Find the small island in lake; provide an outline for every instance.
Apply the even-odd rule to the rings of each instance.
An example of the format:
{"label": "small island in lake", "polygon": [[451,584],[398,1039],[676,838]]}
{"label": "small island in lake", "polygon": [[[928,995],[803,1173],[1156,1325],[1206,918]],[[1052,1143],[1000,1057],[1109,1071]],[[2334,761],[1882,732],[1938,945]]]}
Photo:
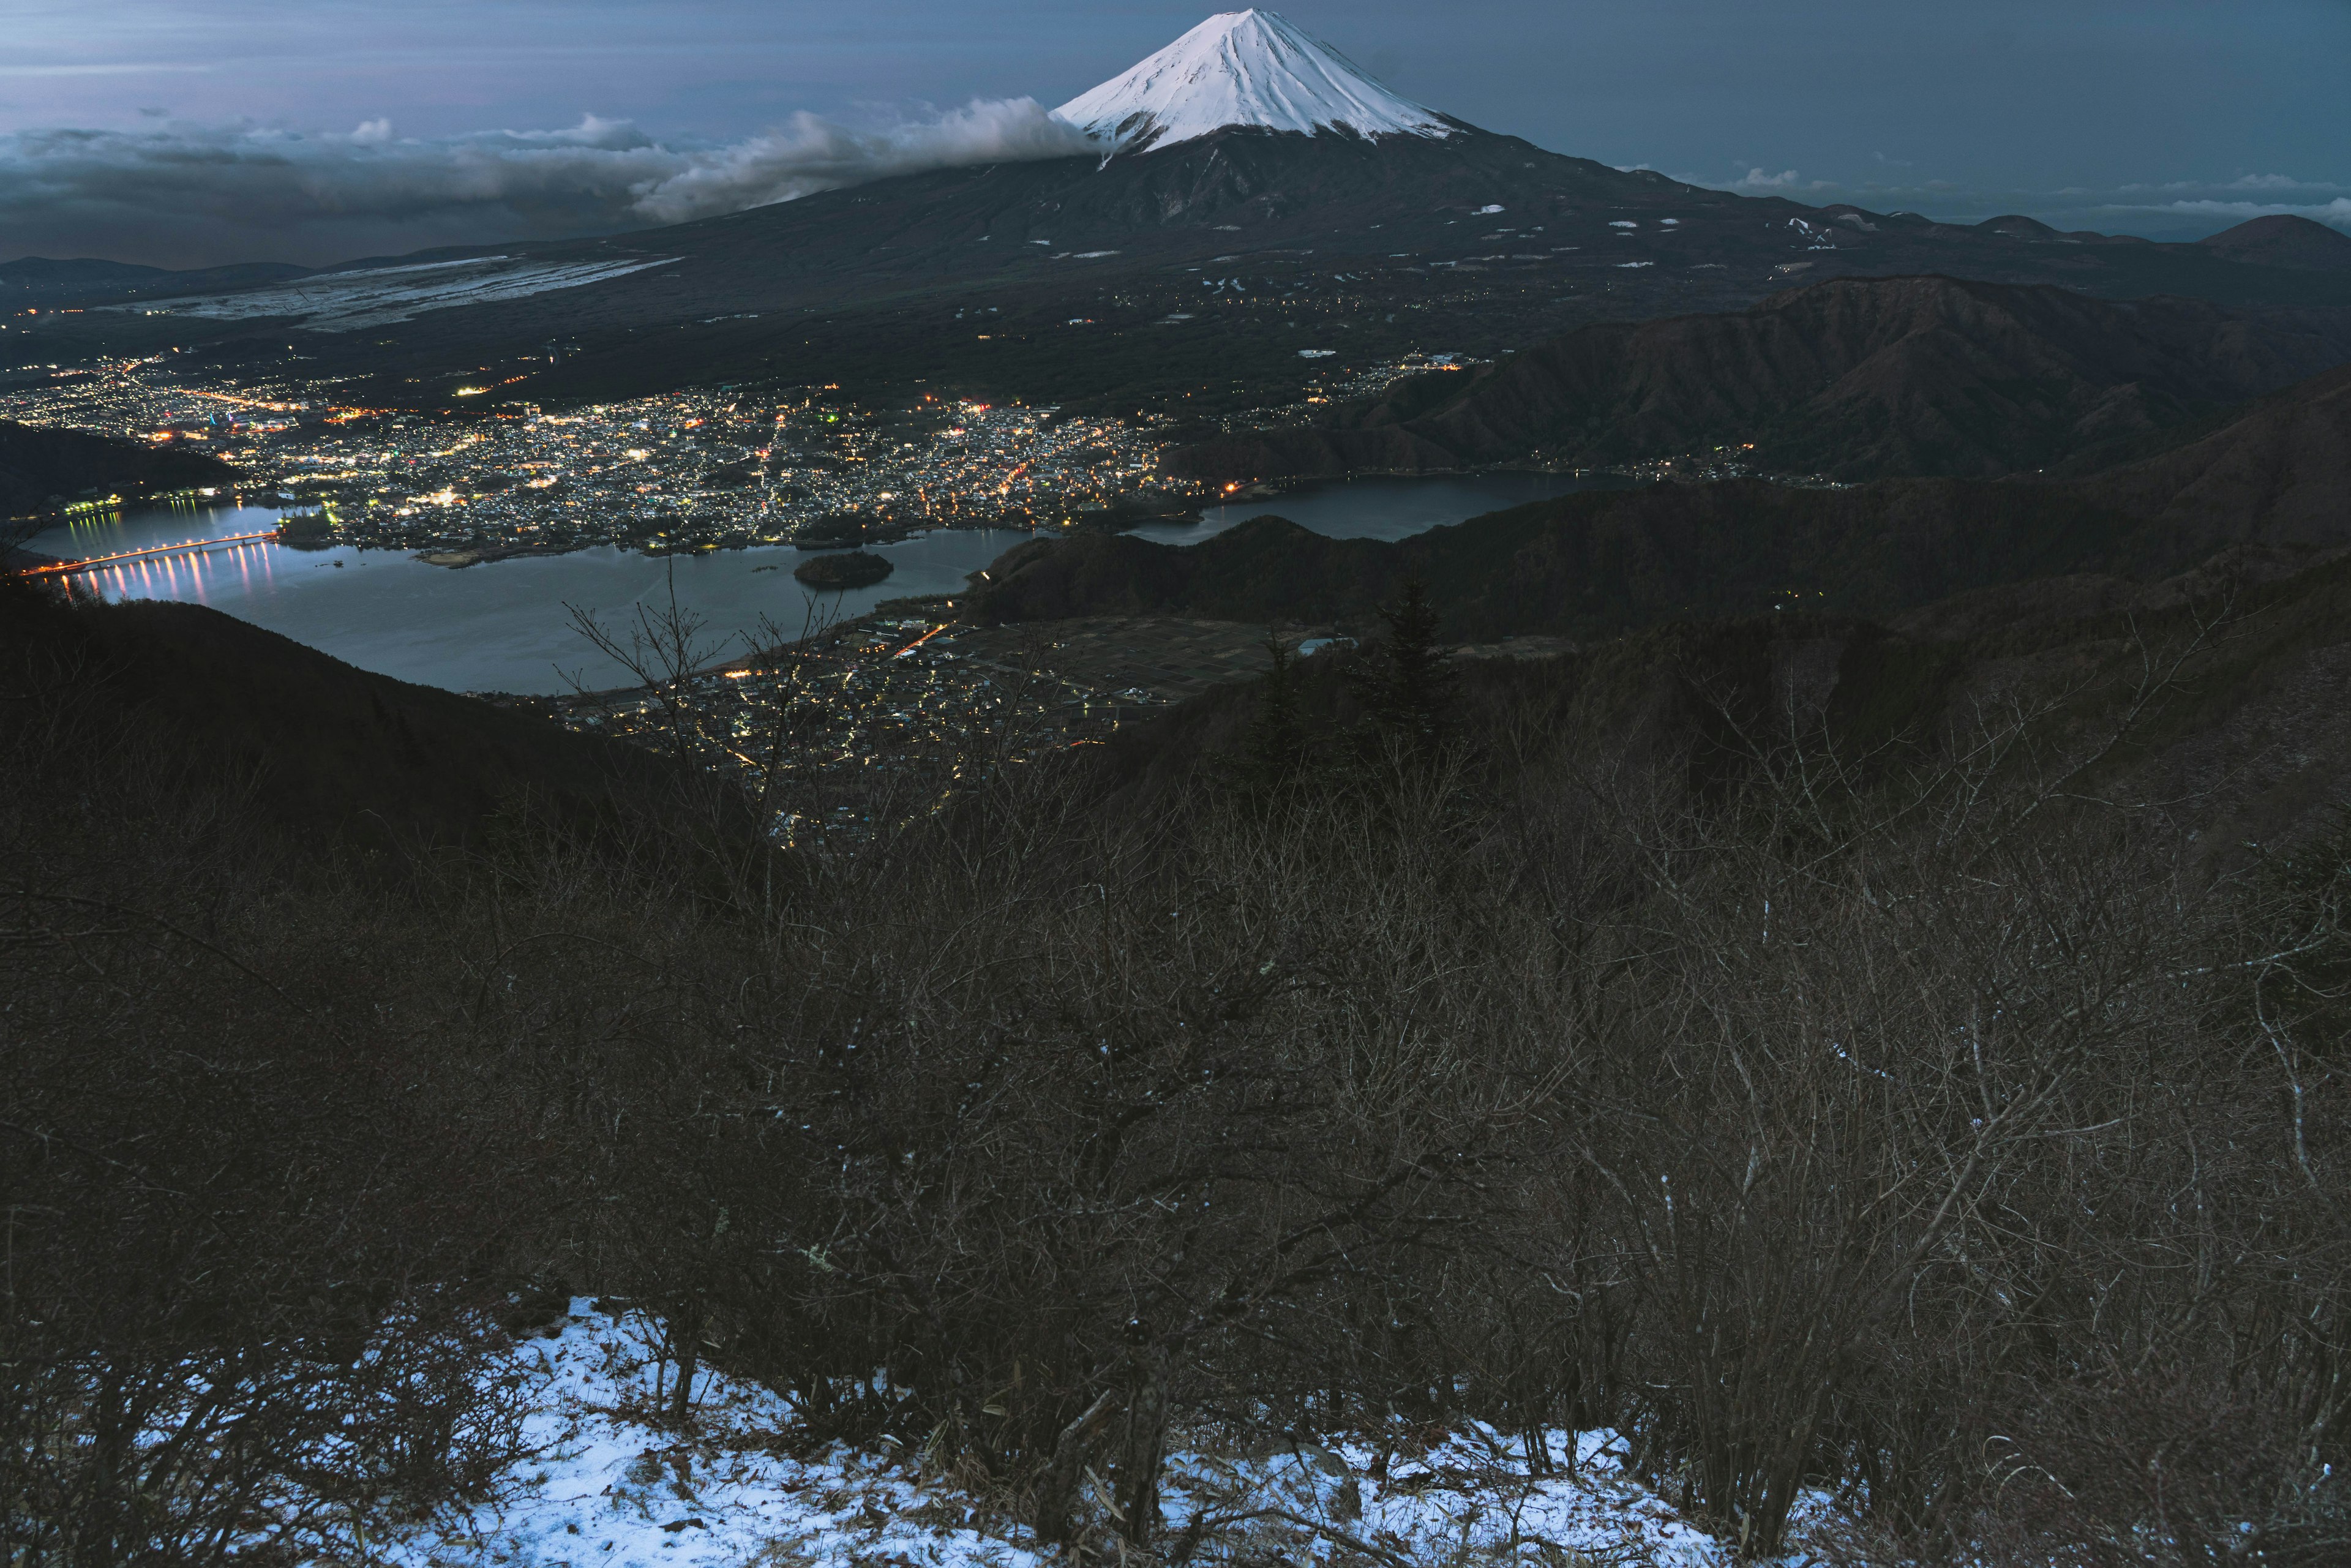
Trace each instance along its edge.
{"label": "small island in lake", "polygon": [[798,565],[794,571],[795,578],[809,586],[830,591],[860,588],[881,582],[894,570],[892,561],[862,549],[844,552],[828,552]]}

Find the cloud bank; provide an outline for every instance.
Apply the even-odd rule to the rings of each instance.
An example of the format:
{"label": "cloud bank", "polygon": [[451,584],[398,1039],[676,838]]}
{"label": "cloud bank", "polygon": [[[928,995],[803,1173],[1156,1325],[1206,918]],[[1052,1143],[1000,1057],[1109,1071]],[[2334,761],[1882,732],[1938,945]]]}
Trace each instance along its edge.
{"label": "cloud bank", "polygon": [[2256,217],[2273,215],[2298,215],[2351,232],[2351,198],[2338,197],[2325,203],[2307,204],[2264,203],[2208,199],[2178,201],[2138,210],[2219,220],[2230,225]]}
{"label": "cloud bank", "polygon": [[388,119],[368,120],[348,133],[307,134],[252,126],[162,125],[129,131],[39,130],[0,135],[0,256],[97,254],[172,267],[264,259],[322,263],[374,252],[583,235],[713,216],[881,178],[933,169],[1084,154],[1091,143],[1029,98],[985,101],[877,131],[859,131],[804,112],[747,141],[717,145],[656,141],[628,122],[587,117],[568,131],[496,131],[430,140],[399,138]]}
{"label": "cloud bank", "polygon": [[[2284,214],[2304,217],[2351,233],[2351,183],[2305,179],[2276,173],[2249,173],[2224,180],[2136,183],[2101,189],[2080,186],[2053,189],[1986,187],[1961,181],[1865,175],[1858,178],[1807,178],[1792,168],[1780,172],[1741,159],[1729,175],[1677,172],[1673,177],[1693,184],[1753,195],[1782,195],[1811,204],[1847,203],[1881,211],[1916,210],[1949,222],[1970,223],[2017,212],[2064,230],[2090,229],[2172,240],[2198,238],[2254,217]],[[1882,170],[1909,169],[1912,163],[1880,153],[1872,156]]]}
{"label": "cloud bank", "polygon": [[2124,187],[2116,208],[2121,211],[2167,214],[2231,225],[2256,217],[2283,214],[2304,217],[2351,232],[2351,184],[2325,181],[2310,181],[2280,174],[2248,174],[2220,184],[2183,182]]}

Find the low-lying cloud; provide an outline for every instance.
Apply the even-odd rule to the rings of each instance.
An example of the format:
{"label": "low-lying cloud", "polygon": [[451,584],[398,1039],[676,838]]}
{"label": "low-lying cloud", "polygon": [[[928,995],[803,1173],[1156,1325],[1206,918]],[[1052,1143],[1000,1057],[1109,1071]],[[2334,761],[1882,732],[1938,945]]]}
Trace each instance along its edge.
{"label": "low-lying cloud", "polygon": [[[1947,221],[1968,224],[2007,214],[2023,214],[2063,230],[2087,229],[2175,240],[2198,238],[2252,218],[2283,214],[2304,217],[2351,233],[2351,183],[2273,173],[2247,173],[2222,180],[2132,183],[2106,188],[1987,188],[1939,178],[1807,178],[1792,168],[1778,172],[1741,160],[1728,176],[1678,172],[1673,177],[1692,184],[1756,195],[1780,194],[1813,204],[1847,203],[1879,211],[1918,211]],[[1874,161],[1887,170],[1911,166],[1880,153]]]}
{"label": "low-lying cloud", "polygon": [[627,122],[587,117],[568,131],[496,131],[435,139],[400,138],[388,119],[369,119],[348,133],[304,134],[259,127],[168,124],[127,131],[39,130],[0,135],[0,228],[11,255],[99,255],[172,267],[270,258],[315,264],[431,246],[565,236],[689,221],[921,170],[1070,156],[1092,150],[1083,135],[1025,98],[985,101],[877,131],[857,131],[804,112],[759,135],[727,144],[661,142]]}
{"label": "low-lying cloud", "polygon": [[2168,214],[2190,220],[2231,224],[2262,216],[2294,215],[2325,223],[2351,233],[2351,185],[2272,173],[2244,175],[2225,183],[2177,182],[2125,186],[2116,208],[2121,212]]}
{"label": "low-lying cloud", "polygon": [[2256,217],[2278,215],[2300,216],[2351,232],[2351,198],[2338,197],[2327,202],[2313,204],[2267,203],[2210,199],[2180,200],[2137,210],[2175,214],[2189,218],[2220,220],[2231,225]]}

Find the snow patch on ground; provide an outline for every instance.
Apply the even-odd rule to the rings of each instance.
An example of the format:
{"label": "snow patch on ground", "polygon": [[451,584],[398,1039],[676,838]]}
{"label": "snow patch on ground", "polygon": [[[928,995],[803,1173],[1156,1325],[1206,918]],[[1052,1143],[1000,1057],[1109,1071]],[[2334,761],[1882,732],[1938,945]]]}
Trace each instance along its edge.
{"label": "snow patch on ground", "polygon": [[[1059,1559],[1035,1550],[1027,1531],[942,1483],[923,1480],[914,1457],[885,1444],[871,1454],[801,1443],[789,1402],[768,1389],[716,1373],[697,1386],[695,1430],[684,1435],[660,1425],[649,1327],[637,1318],[599,1312],[580,1298],[568,1319],[517,1343],[497,1376],[523,1374],[534,1409],[524,1428],[530,1456],[509,1469],[481,1500],[368,1545],[382,1568],[444,1568],[495,1563],[516,1568],[1040,1568]],[[1543,1437],[1552,1476],[1529,1479],[1524,1442],[1471,1424],[1421,1432],[1392,1451],[1385,1478],[1374,1479],[1378,1454],[1360,1442],[1328,1448],[1276,1438],[1253,1454],[1180,1450],[1169,1458],[1163,1500],[1166,1540],[1202,1524],[1192,1555],[1205,1564],[1279,1559],[1297,1564],[1382,1554],[1423,1563],[1547,1565],[1580,1561],[1677,1568],[1729,1568],[1734,1555],[1621,1469],[1624,1443],[1607,1431]]]}
{"label": "snow patch on ground", "polygon": [[145,314],[166,313],[222,320],[289,317],[309,330],[344,332],[404,321],[427,311],[509,300],[551,290],[580,287],[671,264],[675,257],[572,263],[527,262],[505,256],[313,276],[286,284],[232,294],[151,301],[105,308]]}
{"label": "snow patch on ground", "polygon": [[683,1435],[660,1425],[650,1330],[638,1318],[599,1312],[583,1298],[551,1336],[521,1340],[510,1356],[529,1380],[535,1409],[524,1429],[532,1455],[510,1469],[478,1506],[450,1511],[376,1548],[384,1568],[451,1568],[496,1562],[528,1568],[700,1568],[705,1565],[846,1563],[879,1558],[982,1568],[1037,1568],[1037,1555],[950,1521],[957,1502],[915,1486],[893,1455],[865,1456],[835,1449],[798,1457],[786,1450],[797,1426],[788,1401],[759,1385],[714,1374],[697,1384],[695,1432]]}

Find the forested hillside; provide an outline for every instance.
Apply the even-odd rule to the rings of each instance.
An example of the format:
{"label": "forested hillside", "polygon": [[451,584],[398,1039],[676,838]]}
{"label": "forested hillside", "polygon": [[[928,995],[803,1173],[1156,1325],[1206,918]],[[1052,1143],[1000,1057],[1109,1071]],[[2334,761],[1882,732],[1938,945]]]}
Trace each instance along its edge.
{"label": "forested hillside", "polygon": [[34,515],[94,490],[131,495],[179,488],[224,486],[236,483],[236,471],[205,454],[141,447],[82,431],[37,427],[0,420],[0,519]]}
{"label": "forested hillside", "polygon": [[[633,1416],[691,1448],[712,1366],[787,1397],[801,1440],[901,1447],[1004,1542],[1246,1558],[1253,1527],[1205,1516],[1159,1542],[1165,1455],[1238,1452],[1268,1426],[1394,1457],[1473,1426],[1552,1458],[1558,1430],[1606,1429],[1625,1475],[1755,1558],[1796,1545],[1853,1562],[2112,1562],[2116,1539],[2317,1565],[2351,1543],[2332,1375],[2345,1255],[2340,1002],[2351,857],[2327,784],[2346,740],[2316,692],[2342,680],[2343,568],[2256,582],[2221,569],[2129,592],[2085,583],[1929,610],[1906,627],[1795,614],[1670,627],[1556,662],[1446,661],[1426,603],[1407,591],[1364,653],[1307,663],[1060,764],[874,780],[871,836],[812,854],[729,850],[722,789],[619,791],[594,833],[520,810],[474,849],[388,860],[352,834],[272,805],[270,768],[238,761],[236,710],[171,706],[94,665],[14,644],[7,744],[4,1180],[13,1220],[0,1495],[19,1556],[204,1563],[279,1526],[348,1555],[434,1498],[478,1497],[523,1456],[500,1335],[577,1293],[600,1292],[653,1325],[666,1393]],[[124,668],[165,620],[85,606],[44,611]],[[495,796],[496,725],[438,731],[441,765]],[[1305,1515],[1310,1540],[1362,1541],[1343,1521]]]}

